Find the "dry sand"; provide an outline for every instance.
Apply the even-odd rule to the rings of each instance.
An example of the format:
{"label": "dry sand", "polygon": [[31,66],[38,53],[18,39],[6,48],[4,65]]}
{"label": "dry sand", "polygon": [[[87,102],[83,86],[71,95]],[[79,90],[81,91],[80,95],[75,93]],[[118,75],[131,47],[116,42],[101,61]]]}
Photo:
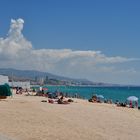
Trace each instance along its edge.
{"label": "dry sand", "polygon": [[3,135],[11,140],[140,140],[140,111],[136,109],[131,109],[127,108],[117,107],[113,105],[94,103],[90,103],[84,100],[76,100],[76,102],[66,105],[52,104],[40,101],[46,99],[45,97],[28,96],[20,95],[14,95],[13,98],[9,98],[0,101],[0,140],[5,140],[1,138]]}

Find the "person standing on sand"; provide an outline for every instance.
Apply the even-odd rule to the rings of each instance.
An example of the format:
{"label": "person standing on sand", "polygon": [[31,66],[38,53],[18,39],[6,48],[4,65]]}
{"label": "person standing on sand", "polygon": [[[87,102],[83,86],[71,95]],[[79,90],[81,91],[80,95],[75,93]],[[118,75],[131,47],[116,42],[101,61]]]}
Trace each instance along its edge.
{"label": "person standing on sand", "polygon": [[135,107],[138,108],[138,103],[139,102],[135,101]]}
{"label": "person standing on sand", "polygon": [[130,101],[129,106],[131,109],[132,107],[132,101]]}

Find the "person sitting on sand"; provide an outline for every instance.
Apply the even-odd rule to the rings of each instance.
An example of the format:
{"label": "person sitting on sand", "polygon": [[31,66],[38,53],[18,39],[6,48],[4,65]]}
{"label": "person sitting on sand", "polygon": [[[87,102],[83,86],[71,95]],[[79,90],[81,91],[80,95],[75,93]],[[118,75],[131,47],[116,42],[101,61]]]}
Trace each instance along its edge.
{"label": "person sitting on sand", "polygon": [[63,102],[64,96],[62,95],[58,100],[58,104],[62,104]]}
{"label": "person sitting on sand", "polygon": [[109,99],[107,102],[108,104],[112,104],[113,103],[112,99]]}
{"label": "person sitting on sand", "polygon": [[120,106],[120,102],[117,100],[116,99],[115,104],[118,106]]}
{"label": "person sitting on sand", "polygon": [[97,97],[98,96],[94,95],[92,97],[92,102],[97,102]]}
{"label": "person sitting on sand", "polygon": [[58,104],[68,104],[70,103],[66,100],[64,100],[64,96],[63,95],[58,99],[57,103],[58,101]]}
{"label": "person sitting on sand", "polygon": [[92,98],[91,97],[88,101],[93,103],[97,103],[98,101],[97,96],[95,95],[93,95]]}

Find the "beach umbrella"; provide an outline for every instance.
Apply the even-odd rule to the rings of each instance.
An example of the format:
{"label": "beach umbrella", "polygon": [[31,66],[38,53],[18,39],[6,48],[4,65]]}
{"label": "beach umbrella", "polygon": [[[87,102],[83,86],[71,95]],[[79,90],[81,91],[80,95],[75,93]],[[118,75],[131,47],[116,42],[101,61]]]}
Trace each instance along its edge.
{"label": "beach umbrella", "polygon": [[104,96],[102,95],[97,95],[98,98],[102,98],[103,100]]}
{"label": "beach umbrella", "polygon": [[43,88],[44,91],[47,91],[49,89],[47,88]]}
{"label": "beach umbrella", "polygon": [[10,86],[7,84],[3,84],[5,85],[0,85],[0,96],[11,96],[12,94],[11,89],[10,91]]}
{"label": "beach umbrella", "polygon": [[126,99],[129,101],[138,101],[138,98],[135,96],[130,96]]}

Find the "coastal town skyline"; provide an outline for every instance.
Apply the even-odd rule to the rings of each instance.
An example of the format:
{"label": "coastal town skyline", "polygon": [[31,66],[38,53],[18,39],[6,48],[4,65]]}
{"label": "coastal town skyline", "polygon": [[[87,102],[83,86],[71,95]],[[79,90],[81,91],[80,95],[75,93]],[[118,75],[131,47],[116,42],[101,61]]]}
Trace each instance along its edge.
{"label": "coastal town skyline", "polygon": [[18,1],[16,0],[12,1],[4,0],[6,1],[1,1],[0,12],[0,55],[0,62],[1,68],[14,68],[24,70],[37,70],[74,78],[85,78],[95,82],[102,82],[122,84],[131,84],[140,85],[140,59],[139,55],[140,47],[139,35],[140,27],[140,20],[138,17],[140,13],[139,6],[140,2],[138,1],[133,2],[129,0],[127,1],[113,1],[109,0],[105,1],[83,1],[67,1],[62,0],[58,1],[41,0],[36,2],[32,0],[28,1]]}

